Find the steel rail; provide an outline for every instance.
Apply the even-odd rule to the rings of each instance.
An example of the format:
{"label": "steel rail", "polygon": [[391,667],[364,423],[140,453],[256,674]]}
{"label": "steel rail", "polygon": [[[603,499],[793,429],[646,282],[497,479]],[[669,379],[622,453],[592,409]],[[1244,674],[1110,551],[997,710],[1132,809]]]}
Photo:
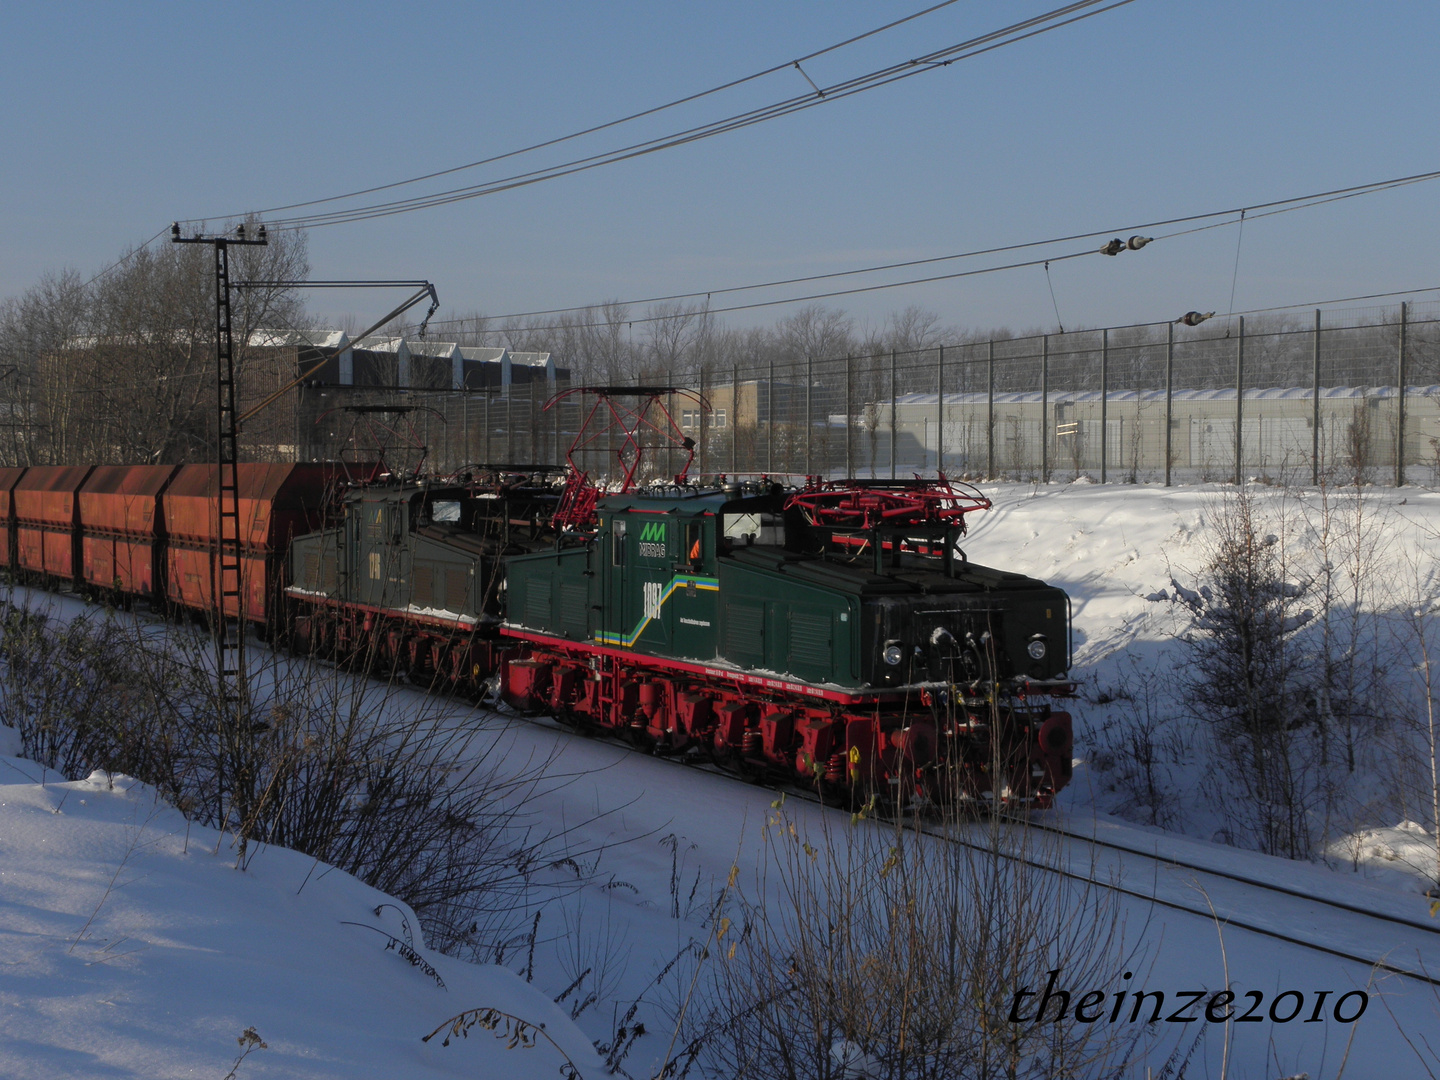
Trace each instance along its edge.
{"label": "steel rail", "polygon": [[[1231,926],[1421,982],[1440,988],[1440,978],[1393,965],[1383,960],[1364,957],[1330,946],[1310,941],[1209,910],[1194,907],[1113,882],[1103,882],[1090,875],[1011,853],[999,852],[988,846],[972,842],[920,824],[919,831],[924,835],[981,852],[987,852],[1071,879],[1205,919],[1223,926]],[[1339,902],[1335,902],[1240,876],[1182,863],[1168,863],[1198,872],[1235,880],[1254,887],[1286,894],[1373,918],[1403,923],[1432,932],[1431,927]],[[1044,830],[1066,836],[1077,841],[1115,848],[1166,865],[1164,857],[1091,839],[1085,835],[1039,826]],[[810,791],[786,787],[783,793],[832,810],[844,810],[826,802]],[[736,776],[717,767],[707,769],[702,765],[677,762],[688,767],[697,767],[724,776]]]}
{"label": "steel rail", "polygon": [[1440,925],[1369,909],[1341,900],[1318,896],[1284,885],[1264,881],[1241,874],[1192,863],[1157,852],[1150,852],[1061,827],[1032,821],[1030,827],[1087,843],[1151,859],[1172,867],[1186,869],[1291,896],[1379,920],[1387,921],[1435,934],[1440,934]]}

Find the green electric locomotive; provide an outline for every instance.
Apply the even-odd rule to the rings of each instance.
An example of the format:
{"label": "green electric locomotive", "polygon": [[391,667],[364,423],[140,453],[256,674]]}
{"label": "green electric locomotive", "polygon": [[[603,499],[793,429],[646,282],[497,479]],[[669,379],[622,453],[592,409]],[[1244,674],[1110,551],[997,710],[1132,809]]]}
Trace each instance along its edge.
{"label": "green electric locomotive", "polygon": [[599,497],[594,532],[506,558],[504,618],[500,633],[521,648],[501,659],[501,693],[516,708],[552,713],[571,722],[621,732],[662,752],[707,754],[758,777],[915,797],[993,798],[1044,806],[1071,777],[1071,719],[1049,701],[1070,691],[1069,601],[1064,592],[1037,580],[971,563],[959,546],[964,511],[953,510],[965,496],[957,485],[891,481],[784,492],[776,486],[703,492],[689,489]]}

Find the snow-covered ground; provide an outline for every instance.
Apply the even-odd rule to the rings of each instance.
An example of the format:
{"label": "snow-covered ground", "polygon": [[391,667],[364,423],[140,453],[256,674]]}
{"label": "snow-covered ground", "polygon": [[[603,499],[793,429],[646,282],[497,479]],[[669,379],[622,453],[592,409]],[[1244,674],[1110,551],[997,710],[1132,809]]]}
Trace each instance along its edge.
{"label": "snow-covered ground", "polygon": [[[517,760],[542,760],[558,748],[557,766],[575,778],[540,795],[535,809],[556,822],[583,822],[572,841],[600,855],[581,887],[560,897],[543,913],[530,983],[515,972],[531,965],[512,954],[502,967],[460,963],[414,944],[445,986],[387,946],[415,917],[356,880],[284,850],[263,848],[241,872],[226,839],[186,821],[142,785],[103,776],[67,783],[18,757],[12,734],[1,730],[0,825],[0,1076],[225,1076],[244,1048],[236,1041],[250,1027],[267,1043],[240,1062],[236,1077],[556,1076],[567,1055],[585,1078],[605,1075],[591,1042],[609,1040],[636,995],[648,1030],[623,1063],[633,1077],[649,1076],[666,1054],[670,1033],[664,1007],[678,999],[674,976],[647,991],[658,972],[692,940],[706,940],[706,906],[733,871],[752,883],[775,793],[534,724],[515,722],[507,737]],[[1223,489],[1018,485],[987,489],[997,509],[974,519],[965,547],[974,561],[1023,571],[1065,587],[1074,600],[1076,674],[1081,676],[1076,777],[1058,812],[1069,821],[1128,843],[1369,906],[1428,918],[1428,901],[1418,890],[1433,843],[1421,808],[1333,836],[1334,866],[1300,864],[1208,842],[1222,818],[1203,813],[1197,765],[1175,764],[1165,775],[1187,802],[1170,835],[1150,826],[1090,751],[1122,717],[1110,690],[1173,664],[1181,612],[1153,595],[1197,586],[1210,548],[1206,519]],[[1369,1007],[1354,1026],[1329,1019],[1285,1023],[1160,1025],[1160,1055],[1201,1035],[1186,1076],[1270,1078],[1295,1075],[1399,1078],[1427,1075],[1409,1045],[1440,1031],[1440,1001],[1434,989],[1194,916],[1127,900],[1121,907],[1129,943],[1140,950],[1136,981],[1149,990],[1261,990],[1267,1003],[1286,990],[1338,997],[1368,987]],[[1440,553],[1440,494],[1409,489],[1368,493],[1391,541],[1380,571],[1398,594]],[[496,1008],[538,1025],[558,1044],[517,1050],[479,1028],[447,1047],[420,1039],[450,1016],[478,1006]],[[1325,941],[1349,937],[1345,925],[1322,925],[1303,905],[1234,887],[1211,896],[1219,914],[1265,905],[1267,916]],[[1316,547],[1302,511],[1286,493],[1259,488],[1277,518],[1292,521],[1297,578]],[[553,1001],[585,969],[601,998],[571,1019],[575,997]],[[1368,944],[1398,966],[1414,965],[1397,936]],[[787,807],[802,828],[816,827],[829,812],[791,800]],[[1173,874],[1162,886],[1178,896],[1195,889]],[[1420,872],[1385,873],[1409,859]]]}
{"label": "snow-covered ground", "polygon": [[[1176,599],[1203,587],[1215,543],[1214,518],[1223,514],[1234,489],[1221,485],[1165,489],[1154,486],[1074,484],[986,488],[996,509],[974,517],[965,547],[975,561],[1018,569],[1066,589],[1073,602],[1075,672],[1083,682],[1080,697],[1070,707],[1077,720],[1077,773],[1064,801],[1073,810],[1097,810],[1211,839],[1227,835],[1227,815],[1213,803],[1207,768],[1194,741],[1195,717],[1187,714],[1181,682],[1188,655],[1176,638],[1189,629],[1192,612]],[[1411,785],[1406,789],[1387,754],[1420,750],[1418,739],[1398,740],[1423,730],[1425,715],[1414,628],[1405,616],[1425,611],[1433,663],[1440,641],[1440,493],[1421,489],[1367,488],[1358,504],[1352,488],[1318,492],[1252,484],[1249,488],[1259,531],[1276,538],[1288,580],[1306,588],[1295,604],[1296,617],[1312,619],[1296,649],[1318,649],[1322,567],[1329,563],[1333,576],[1336,640],[1354,631],[1360,663],[1386,667],[1381,706],[1394,720],[1373,760],[1361,760],[1353,776],[1345,776],[1351,816],[1316,823],[1317,838],[1330,861],[1412,891],[1433,887],[1437,871],[1434,834],[1415,820],[1430,817],[1429,764],[1404,752]],[[1129,749],[1119,735],[1147,708],[1156,718],[1156,773],[1168,804],[1160,822],[1121,780],[1114,758]],[[1347,594],[1352,567],[1363,584],[1362,613],[1352,624]],[[1332,770],[1338,778],[1347,771],[1338,756]]]}
{"label": "snow-covered ground", "polygon": [[[373,1077],[476,1076],[555,1077],[566,1055],[586,1074],[599,1074],[591,1042],[546,994],[505,968],[462,963],[415,945],[436,976],[410,963],[388,944],[417,926],[414,914],[356,879],[284,849],[266,849],[239,872],[228,843],[212,830],[190,825],[143,784],[99,772],[82,781],[63,782],[30,761],[0,756],[0,1075],[17,1080],[32,1077],[225,1077],[245,1048],[239,1041],[250,1028],[263,1040],[237,1069],[238,1077]],[[484,1030],[446,1047],[421,1037],[464,1009],[495,1007],[539,1026],[560,1045],[510,1051]]]}

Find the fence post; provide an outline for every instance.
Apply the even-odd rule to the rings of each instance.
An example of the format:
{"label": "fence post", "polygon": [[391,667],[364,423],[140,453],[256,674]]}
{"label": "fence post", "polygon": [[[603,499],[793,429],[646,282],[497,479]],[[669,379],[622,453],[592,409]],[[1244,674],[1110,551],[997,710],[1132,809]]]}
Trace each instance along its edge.
{"label": "fence post", "polygon": [[484,416],[485,438],[484,443],[486,464],[490,464],[492,451],[491,444],[491,394],[488,384],[485,388],[485,401]]}
{"label": "fence post", "polygon": [[513,381],[505,398],[506,405],[505,416],[507,426],[506,449],[506,465],[515,463],[515,433],[513,419],[514,386]]}
{"label": "fence post", "polygon": [[937,372],[937,421],[936,444],[936,465],[937,475],[944,471],[944,408],[943,395],[944,345],[938,347]]}
{"label": "fence post", "polygon": [[1164,449],[1164,486],[1171,486],[1172,478],[1171,474],[1173,455],[1172,451],[1173,413],[1173,367],[1174,323],[1167,323],[1166,371],[1165,376],[1165,409],[1164,422],[1165,426]]}
{"label": "fence post", "polygon": [[1108,446],[1108,328],[1102,331],[1102,341],[1100,374],[1101,386],[1100,417],[1100,480],[1102,484],[1107,482]]}
{"label": "fence post", "polygon": [[988,383],[987,396],[987,422],[986,426],[987,436],[987,479],[995,479],[994,458],[994,427],[995,423],[994,410],[995,380],[994,353],[994,342],[992,338],[988,343],[987,352]]}
{"label": "fence post", "polygon": [[775,431],[774,390],[774,362],[772,357],[768,362],[767,397],[767,473],[773,476],[774,470],[774,437]]}
{"label": "fence post", "polygon": [[1407,374],[1406,369],[1406,356],[1408,321],[1408,307],[1406,302],[1401,302],[1400,309],[1399,341],[1397,360],[1396,454],[1395,477],[1395,487],[1402,487],[1405,482],[1404,452],[1405,448],[1405,402]]}
{"label": "fence post", "polygon": [[1314,313],[1312,395],[1312,485],[1319,486],[1320,458],[1320,428],[1321,420],[1320,397],[1321,373],[1321,311],[1317,308]]}
{"label": "fence post", "polygon": [[852,380],[853,358],[847,355],[845,362],[845,445],[846,475],[847,479],[855,476],[853,464],[851,429],[852,395]]}
{"label": "fence post", "polygon": [[730,415],[727,421],[732,442],[731,469],[732,476],[739,473],[739,412],[740,384],[738,374],[738,363],[732,366],[732,390],[730,406]]}
{"label": "fence post", "polygon": [[448,396],[438,394],[434,396],[441,406],[442,429],[441,436],[441,463],[438,471],[445,472],[453,471],[450,460],[450,453]]}
{"label": "fence post", "polygon": [[812,467],[812,445],[813,429],[812,406],[813,376],[813,359],[807,355],[806,364],[806,407],[805,411],[806,423],[805,450],[806,473],[807,477],[814,475],[814,471]]}
{"label": "fence post", "polygon": [[898,403],[897,380],[896,351],[892,349],[891,356],[891,396],[890,433],[890,479],[895,479],[897,475],[897,407]]}
{"label": "fence post", "polygon": [[1047,483],[1049,478],[1048,442],[1047,433],[1049,358],[1049,334],[1042,336],[1040,412],[1040,446],[1041,456],[1040,483]]}
{"label": "fence post", "polygon": [[1236,390],[1236,402],[1234,448],[1235,458],[1234,481],[1236,485],[1242,484],[1242,460],[1243,442],[1242,437],[1244,362],[1244,317],[1240,315],[1237,341],[1235,386]]}

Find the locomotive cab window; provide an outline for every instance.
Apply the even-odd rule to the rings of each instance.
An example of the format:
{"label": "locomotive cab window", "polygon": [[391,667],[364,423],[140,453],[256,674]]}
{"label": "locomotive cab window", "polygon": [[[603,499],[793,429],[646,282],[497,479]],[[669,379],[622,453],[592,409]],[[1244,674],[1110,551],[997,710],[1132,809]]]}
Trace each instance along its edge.
{"label": "locomotive cab window", "polygon": [[622,518],[618,517],[613,520],[611,535],[612,541],[612,565],[617,566],[623,565],[626,534],[626,521]]}
{"label": "locomotive cab window", "polygon": [[684,542],[684,559],[697,568],[703,559],[703,525],[698,521],[693,521],[686,524]]}
{"label": "locomotive cab window", "polygon": [[430,503],[430,519],[436,523],[448,523],[459,524],[461,520],[461,503],[457,500],[437,500]]}

